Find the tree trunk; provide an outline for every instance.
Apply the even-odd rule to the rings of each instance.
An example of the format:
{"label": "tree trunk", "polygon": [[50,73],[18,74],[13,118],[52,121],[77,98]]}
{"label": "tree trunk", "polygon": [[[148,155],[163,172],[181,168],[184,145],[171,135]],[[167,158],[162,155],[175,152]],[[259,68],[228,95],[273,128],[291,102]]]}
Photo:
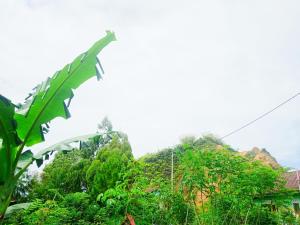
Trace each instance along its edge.
{"label": "tree trunk", "polygon": [[8,196],[7,196],[3,198],[2,197],[1,195],[1,197],[2,199],[1,198],[0,205],[0,222],[4,217],[5,213],[9,205],[11,199],[11,195],[10,195]]}
{"label": "tree trunk", "polygon": [[0,223],[2,219],[3,220],[5,213],[10,203],[12,194],[14,190],[15,186],[15,182],[11,181],[10,182],[6,182],[4,185],[0,185]]}

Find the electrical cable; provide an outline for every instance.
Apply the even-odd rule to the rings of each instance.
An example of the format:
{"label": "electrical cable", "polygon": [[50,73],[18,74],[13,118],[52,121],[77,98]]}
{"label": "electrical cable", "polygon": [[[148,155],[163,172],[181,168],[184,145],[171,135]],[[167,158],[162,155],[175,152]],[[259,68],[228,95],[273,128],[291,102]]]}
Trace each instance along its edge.
{"label": "electrical cable", "polygon": [[266,116],[274,111],[284,105],[290,101],[294,99],[298,96],[300,95],[300,92],[298,92],[298,93],[286,100],[270,110],[265,113],[261,115],[255,119],[242,126],[239,128],[232,131],[225,135],[220,138],[221,140],[230,136],[251,125],[252,124]]}

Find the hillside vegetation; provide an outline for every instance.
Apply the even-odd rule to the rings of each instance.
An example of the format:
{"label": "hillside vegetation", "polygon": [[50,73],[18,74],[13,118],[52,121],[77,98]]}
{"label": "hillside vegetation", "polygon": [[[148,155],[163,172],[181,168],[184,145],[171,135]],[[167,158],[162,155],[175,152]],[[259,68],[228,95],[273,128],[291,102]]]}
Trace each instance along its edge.
{"label": "hillside vegetation", "polygon": [[[105,224],[109,225],[124,224],[235,224],[280,224],[284,223],[295,224],[296,220],[284,201],[279,200],[275,203],[279,211],[273,211],[259,203],[259,199],[268,194],[284,190],[284,182],[281,175],[284,171],[279,166],[275,169],[248,156],[243,156],[211,135],[198,138],[189,137],[184,139],[177,146],[144,156],[137,160],[133,157],[130,144],[126,135],[117,132],[106,138],[106,144],[100,147],[95,140],[84,143],[83,148],[66,153],[58,153],[53,161],[47,165],[40,176],[30,176],[20,181],[14,195],[15,202],[31,202],[30,206],[26,209],[13,214],[6,218],[5,224]],[[105,129],[112,129],[111,124],[106,121],[104,125]],[[173,153],[173,181],[171,181],[172,173],[172,151]]]}

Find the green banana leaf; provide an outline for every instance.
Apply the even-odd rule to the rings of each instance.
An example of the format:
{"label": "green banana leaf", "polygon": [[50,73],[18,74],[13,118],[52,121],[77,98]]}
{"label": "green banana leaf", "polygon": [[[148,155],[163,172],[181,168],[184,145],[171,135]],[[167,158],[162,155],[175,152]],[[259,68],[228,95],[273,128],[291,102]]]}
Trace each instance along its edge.
{"label": "green banana leaf", "polygon": [[73,143],[86,142],[93,138],[100,136],[100,134],[96,133],[92,134],[90,134],[68,139],[60,142],[42,150],[34,154],[29,150],[26,151],[22,153],[18,162],[17,167],[18,169],[22,169],[33,162],[34,161],[36,161],[38,167],[42,165],[44,158],[48,159],[50,153],[50,156],[53,152],[66,151],[71,151],[75,148],[74,147]]}
{"label": "green banana leaf", "polygon": [[14,117],[15,105],[11,103],[11,101],[4,97],[0,95],[0,151],[0,185],[5,181],[11,172],[12,168],[12,164],[16,156],[17,146],[21,143],[15,131],[15,124]]}
{"label": "green banana leaf", "polygon": [[49,129],[43,126],[55,118],[60,117],[67,119],[70,115],[68,109],[69,102],[66,105],[65,101],[72,99],[73,95],[73,90],[79,87],[83,83],[95,75],[99,78],[100,73],[96,66],[98,62],[100,65],[97,55],[102,49],[112,41],[116,40],[113,32],[107,31],[106,36],[97,42],[86,52],[80,55],[71,63],[67,65],[61,70],[54,74],[53,78],[49,78],[44,82],[36,87],[34,92],[21,108],[21,109],[16,112],[15,119],[17,122],[17,132],[24,145],[30,146],[44,141],[44,131]]}
{"label": "green banana leaf", "polygon": [[40,151],[32,157],[35,159],[42,159],[44,155],[45,155],[54,151],[70,151],[74,149],[73,145],[72,144],[81,142],[85,142],[97,136],[99,136],[101,135],[96,133],[94,134],[90,134],[73,138],[68,139],[60,142],[47,148]]}
{"label": "green banana leaf", "polygon": [[31,150],[26,150],[24,153],[23,151],[19,159],[17,164],[17,168],[20,169],[24,168],[27,164],[31,163],[33,158],[33,152],[32,154]]}
{"label": "green banana leaf", "polygon": [[26,209],[32,204],[30,203],[18,203],[20,204],[16,204],[8,207],[5,213],[5,218],[9,217],[12,214],[16,212],[21,210]]}

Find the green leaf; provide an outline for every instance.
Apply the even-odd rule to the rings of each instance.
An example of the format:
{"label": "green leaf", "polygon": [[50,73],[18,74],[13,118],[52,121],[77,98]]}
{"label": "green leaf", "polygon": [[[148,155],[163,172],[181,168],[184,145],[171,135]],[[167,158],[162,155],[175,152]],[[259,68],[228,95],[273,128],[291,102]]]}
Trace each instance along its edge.
{"label": "green leaf", "polygon": [[23,209],[27,209],[31,204],[32,203],[19,203],[21,204],[16,204],[8,207],[5,214],[5,218],[9,217],[10,215]]}
{"label": "green leaf", "polygon": [[[100,134],[96,133],[94,134],[90,134],[68,139],[60,142],[42,150],[35,154],[32,154],[32,152],[28,150],[28,151],[23,152],[21,156],[17,165],[17,169],[21,170],[28,167],[32,162],[36,161],[37,166],[39,167],[43,164],[44,160],[44,156],[46,161],[47,160],[49,159],[49,155],[52,155],[54,151],[55,152],[59,152],[61,151],[66,152],[71,151],[75,148],[73,144],[76,143],[86,142],[89,141],[94,138],[101,136]],[[20,171],[17,171],[17,175],[18,173]]]}
{"label": "green leaf", "polygon": [[52,78],[49,78],[44,82],[35,88],[35,93],[31,94],[31,97],[25,103],[20,110],[16,112],[15,117],[17,124],[17,132],[20,138],[25,144],[27,147],[41,142],[44,140],[43,129],[42,125],[47,123],[57,117],[61,117],[67,119],[70,115],[67,106],[65,102],[73,97],[73,90],[79,87],[83,83],[92,77],[97,75],[99,73],[97,69],[97,54],[108,44],[115,39],[114,33],[107,31],[106,36],[97,42],[86,52],[80,55],[71,63],[67,65],[61,70],[56,73]]}
{"label": "green leaf", "polygon": [[14,117],[15,109],[15,105],[11,103],[11,101],[1,95],[0,96],[0,184],[4,182],[12,172],[12,163],[16,156],[16,151],[17,147],[20,143],[17,135],[15,129],[15,122]]}
{"label": "green leaf", "polygon": [[26,150],[26,151],[22,153],[19,159],[17,166],[17,168],[22,168],[28,164],[28,163],[32,161],[33,155],[33,154],[30,150]]}
{"label": "green leaf", "polygon": [[55,151],[71,151],[75,148],[74,147],[72,144],[81,142],[85,142],[95,137],[100,136],[100,134],[87,134],[89,135],[80,136],[73,138],[68,139],[60,142],[47,148],[40,151],[32,157],[34,158],[32,159],[43,159],[43,156]]}
{"label": "green leaf", "polygon": [[36,164],[38,168],[43,164],[43,159],[36,159]]}

